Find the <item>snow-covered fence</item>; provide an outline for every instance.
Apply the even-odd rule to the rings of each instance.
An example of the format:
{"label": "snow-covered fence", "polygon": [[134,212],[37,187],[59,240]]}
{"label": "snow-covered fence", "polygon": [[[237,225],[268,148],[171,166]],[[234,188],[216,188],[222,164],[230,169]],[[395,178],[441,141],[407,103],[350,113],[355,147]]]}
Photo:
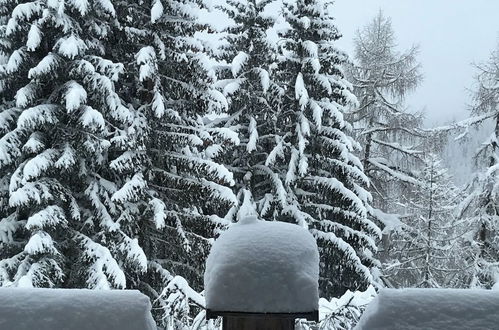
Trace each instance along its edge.
{"label": "snow-covered fence", "polygon": [[76,330],[157,330],[156,325],[150,313],[150,299],[138,291],[126,290],[96,290],[74,289],[50,289],[0,288],[0,329],[25,330],[53,330],[57,329]]}
{"label": "snow-covered fence", "polygon": [[232,226],[219,237],[213,245],[207,261],[205,277],[206,318],[210,319],[220,316],[224,318],[224,329],[294,329],[294,319],[301,318],[318,321],[318,299],[319,256],[315,239],[307,230],[297,225],[280,222],[260,221],[251,216],[243,219],[237,224]]}
{"label": "snow-covered fence", "polygon": [[416,330],[423,329],[427,330],[490,329],[499,329],[499,295],[497,291],[489,290],[459,289],[383,289],[367,308],[355,330]]}

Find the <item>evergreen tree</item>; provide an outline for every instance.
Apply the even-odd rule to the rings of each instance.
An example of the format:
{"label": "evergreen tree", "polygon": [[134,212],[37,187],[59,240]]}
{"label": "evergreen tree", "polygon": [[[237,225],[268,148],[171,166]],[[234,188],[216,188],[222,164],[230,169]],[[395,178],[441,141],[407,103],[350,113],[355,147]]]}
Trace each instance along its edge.
{"label": "evergreen tree", "polygon": [[103,288],[138,288],[151,297],[167,315],[160,312],[155,316],[173,326],[190,323],[189,301],[200,308],[199,296],[187,283],[201,291],[204,260],[209,252],[210,240],[226,223],[221,217],[236,200],[231,190],[232,174],[213,160],[234,137],[229,130],[205,127],[205,115],[226,108],[225,98],[212,87],[215,75],[204,48],[193,36],[198,27],[193,14],[200,3],[153,1],[137,4],[120,1],[65,1],[52,0],[32,2],[4,0],[1,8],[0,47],[9,59],[0,65],[0,88],[3,99],[0,108],[0,284],[20,286],[52,286]]}
{"label": "evergreen tree", "polygon": [[401,197],[409,190],[411,185],[418,184],[418,179],[413,171],[421,163],[420,158],[421,152],[417,147],[422,134],[418,129],[421,124],[421,117],[404,109],[404,100],[408,93],[415,89],[421,81],[420,66],[417,61],[418,47],[413,47],[402,53],[398,53],[394,32],[390,20],[381,12],[363,29],[357,32],[355,40],[355,63],[348,66],[348,75],[354,86],[354,92],[360,103],[359,107],[349,113],[349,120],[353,123],[356,137],[363,147],[361,157],[365,172],[371,181],[374,198],[374,205],[385,212],[398,212],[397,205]]}
{"label": "evergreen tree", "polygon": [[[202,306],[201,299],[195,291],[201,291],[205,260],[210,250],[210,241],[227,223],[222,217],[236,200],[229,186],[233,184],[232,173],[216,161],[225,146],[238,140],[230,131],[206,126],[207,115],[220,113],[227,108],[225,97],[214,88],[216,75],[206,47],[195,38],[195,32],[204,28],[197,22],[195,14],[202,6],[199,1],[171,1],[153,0],[130,6],[127,1],[120,2],[120,20],[124,42],[114,54],[119,57],[124,54],[130,81],[119,90],[145,119],[147,128],[144,150],[122,156],[120,162],[131,167],[123,169],[128,172],[139,164],[148,183],[147,193],[149,201],[146,217],[140,226],[139,241],[149,259],[149,274],[142,281],[140,288],[153,299],[156,315],[164,326],[177,328],[191,324],[190,304],[196,309]],[[147,217],[155,219],[153,224]]]}
{"label": "evergreen tree", "polygon": [[124,65],[106,59],[106,41],[117,22],[115,8],[109,0],[87,1],[22,1],[2,0],[2,14],[10,17],[1,28],[2,51],[7,54],[8,61],[0,67],[0,92],[5,99],[1,113],[0,164],[2,194],[0,216],[1,240],[0,285],[49,287],[60,286],[99,288],[126,288],[147,268],[147,259],[134,234],[139,197],[147,185],[141,173],[122,177],[113,164],[124,153],[142,148],[140,116],[122,100],[116,92],[116,86],[124,74]]}
{"label": "evergreen tree", "polygon": [[282,55],[280,63],[280,80],[286,89],[278,119],[282,142],[273,149],[272,153],[280,156],[271,161],[281,168],[280,175],[286,191],[286,205],[280,213],[292,217],[298,224],[306,224],[318,241],[321,257],[320,287],[322,295],[328,297],[342,295],[346,290],[365,289],[373,280],[371,270],[379,264],[374,255],[376,248],[375,238],[380,234],[378,227],[369,219],[371,194],[366,190],[369,184],[360,161],[354,153],[360,147],[350,135],[352,127],[344,120],[344,113],[358,105],[357,101],[351,90],[351,86],[344,76],[342,68],[348,57],[336,48],[335,42],[340,36],[333,22],[330,10],[331,2],[318,0],[300,0],[284,5],[284,17],[290,28],[282,37]]}
{"label": "evergreen tree", "polygon": [[230,64],[217,85],[228,99],[229,105],[227,117],[215,124],[235,134],[238,140],[224,155],[224,162],[235,175],[235,186],[238,202],[229,212],[225,218],[236,222],[238,212],[244,200],[245,190],[250,194],[256,203],[259,214],[264,218],[270,219],[275,216],[272,211],[274,204],[284,203],[282,183],[269,164],[279,155],[272,152],[273,147],[281,143],[280,130],[277,121],[277,114],[281,111],[280,104],[282,89],[275,81],[274,74],[277,59],[275,46],[268,40],[267,31],[274,23],[276,17],[265,16],[264,9],[272,1],[240,0],[229,0],[221,9],[234,21],[234,25],[228,28],[226,40],[228,45],[222,49],[222,59]]}
{"label": "evergreen tree", "polygon": [[321,290],[324,295],[342,294],[348,288],[365,288],[373,280],[369,269],[378,263],[372,255],[376,248],[373,238],[380,230],[368,219],[367,212],[370,195],[365,189],[369,183],[362,171],[362,165],[353,152],[358,146],[348,134],[350,127],[342,118],[346,108],[356,103],[340,68],[347,56],[336,50],[332,43],[339,37],[327,10],[328,2],[302,2],[286,5],[284,17],[292,27],[278,44],[282,45],[280,50],[270,43],[266,32],[276,18],[267,16],[264,10],[269,1],[230,1],[223,8],[236,24],[230,28],[225,60],[231,64],[229,76],[218,83],[229,100],[229,116],[221,121],[222,126],[238,133],[240,142],[225,159],[230,169],[234,172],[239,203],[226,216],[234,221],[246,195],[251,194],[260,217],[265,219],[292,222],[309,228],[319,242],[322,258]]}

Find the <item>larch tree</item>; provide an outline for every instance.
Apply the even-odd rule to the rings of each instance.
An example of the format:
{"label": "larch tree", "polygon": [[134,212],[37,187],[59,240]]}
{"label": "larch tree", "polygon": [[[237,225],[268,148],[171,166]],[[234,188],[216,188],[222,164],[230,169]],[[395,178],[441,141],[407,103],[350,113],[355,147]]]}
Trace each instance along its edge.
{"label": "larch tree", "polygon": [[348,113],[348,119],[354,125],[355,136],[362,146],[361,158],[365,171],[371,182],[375,206],[385,212],[397,212],[396,203],[406,187],[419,183],[413,171],[414,167],[421,164],[420,159],[421,152],[418,148],[418,141],[422,136],[418,129],[421,124],[421,117],[406,110],[404,106],[404,98],[418,86],[422,78],[417,58],[418,48],[413,47],[402,53],[398,51],[391,20],[380,11],[363,29],[358,31],[354,41],[355,45],[354,61],[348,67],[347,73],[354,86],[354,93],[360,102],[359,107]]}
{"label": "larch tree", "polygon": [[[494,128],[490,135],[481,145],[475,154],[476,172],[465,189],[466,197],[460,205],[459,210],[459,217],[467,222],[467,234],[462,241],[462,248],[469,252],[464,260],[468,265],[468,283],[469,287],[490,288],[499,285],[499,241],[498,237],[499,223],[499,184],[497,175],[499,170],[499,73],[499,51],[495,50],[492,54],[489,61],[477,67],[476,83],[471,111],[472,117],[465,122],[476,125],[492,121]],[[468,133],[468,126],[464,127]]]}
{"label": "larch tree", "polygon": [[369,284],[374,283],[372,272],[379,264],[374,255],[376,251],[375,239],[380,235],[379,227],[369,218],[371,197],[367,190],[369,182],[359,158],[354,154],[360,147],[351,136],[352,127],[344,118],[345,113],[358,105],[350,84],[344,76],[343,67],[348,57],[336,48],[335,41],[341,37],[331,15],[331,2],[319,0],[301,0],[284,4],[284,19],[291,26],[282,36],[279,70],[279,81],[286,88],[277,120],[281,133],[279,143],[271,152],[278,156],[269,160],[276,167],[280,167],[279,178],[283,183],[286,199],[280,213],[301,225],[307,226],[318,242],[321,258],[320,291],[324,297],[340,296],[347,290],[365,290]]}
{"label": "larch tree", "polygon": [[385,267],[384,275],[391,284],[397,287],[455,287],[456,279],[464,269],[460,263],[458,251],[462,228],[453,213],[458,203],[458,189],[453,185],[451,177],[438,156],[432,153],[427,153],[423,158],[424,165],[418,175],[422,184],[415,187],[413,193],[414,198],[406,202],[407,207],[403,216],[405,225],[393,234],[392,245],[389,251],[390,259]]}

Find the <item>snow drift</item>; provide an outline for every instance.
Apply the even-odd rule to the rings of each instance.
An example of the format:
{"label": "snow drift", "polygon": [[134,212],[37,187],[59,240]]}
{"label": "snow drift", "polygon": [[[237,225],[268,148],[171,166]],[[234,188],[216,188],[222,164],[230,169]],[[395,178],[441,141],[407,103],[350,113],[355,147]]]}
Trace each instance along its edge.
{"label": "snow drift", "polygon": [[53,330],[57,329],[78,330],[157,330],[156,325],[150,313],[150,299],[138,291],[69,289],[50,289],[0,288],[0,329],[31,330]]}
{"label": "snow drift", "polygon": [[315,239],[307,230],[297,225],[280,222],[259,221],[254,217],[247,217],[223,233],[214,243],[207,261],[204,280],[205,286],[206,305],[208,309],[222,312],[285,313],[312,312],[318,309],[318,291],[319,259],[318,250]]}
{"label": "snow drift", "polygon": [[423,329],[427,330],[488,329],[497,329],[499,324],[499,295],[497,291],[482,290],[436,289],[384,289],[367,308],[355,330],[400,330]]}

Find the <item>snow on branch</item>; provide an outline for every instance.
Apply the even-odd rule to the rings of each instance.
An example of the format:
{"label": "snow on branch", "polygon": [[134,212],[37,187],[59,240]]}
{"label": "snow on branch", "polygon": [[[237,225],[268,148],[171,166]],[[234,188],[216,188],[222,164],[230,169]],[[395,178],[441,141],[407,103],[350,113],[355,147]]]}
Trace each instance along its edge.
{"label": "snow on branch", "polygon": [[236,55],[232,61],[231,66],[231,70],[234,77],[236,77],[242,69],[247,61],[249,60],[249,55],[244,52],[241,51]]}
{"label": "snow on branch", "polygon": [[61,207],[54,205],[50,205],[38,212],[29,217],[26,224],[26,229],[30,230],[39,229],[53,228],[60,225],[64,226],[67,222],[64,211]]}
{"label": "snow on branch", "polygon": [[45,172],[53,166],[56,158],[59,154],[59,151],[56,149],[47,149],[33,158],[26,162],[23,168],[23,179],[27,181],[32,180],[41,176]]}
{"label": "snow on branch", "polygon": [[54,48],[59,54],[66,57],[70,59],[74,59],[78,56],[83,56],[88,48],[84,41],[74,35],[70,35],[69,37],[62,38],[58,40]]}
{"label": "snow on branch", "polygon": [[373,138],[372,137],[372,141],[376,143],[393,149],[405,154],[412,156],[416,156],[424,153],[422,152],[424,151],[416,150],[415,150],[410,147],[405,147],[396,142],[388,142]]}
{"label": "snow on branch", "polygon": [[205,301],[204,297],[191,288],[185,279],[180,276],[175,276],[170,280],[168,284],[154,302],[155,303],[159,303],[163,312],[162,322],[169,328],[176,328],[175,325],[179,322],[189,323],[187,320],[191,311],[190,303],[197,307],[203,309],[205,308]]}
{"label": "snow on branch", "polygon": [[34,101],[35,101],[41,89],[41,85],[36,82],[32,81],[25,86],[19,89],[16,93],[15,98],[16,102],[16,106],[20,108],[23,108],[27,106]]}
{"label": "snow on branch", "polygon": [[66,109],[69,113],[77,109],[86,102],[87,98],[87,93],[84,88],[80,84],[73,80],[66,83],[64,87],[66,89],[64,97],[65,101]]}
{"label": "snow on branch", "polygon": [[343,183],[335,178],[331,178],[315,176],[310,176],[311,181],[316,184],[335,191],[341,195],[341,198],[345,198],[351,201],[357,208],[362,214],[367,214],[363,201],[355,194],[351,190],[346,188]]}
{"label": "snow on branch", "polygon": [[34,15],[40,15],[43,9],[43,1],[31,1],[33,2],[22,3],[17,5],[12,11],[12,13],[6,27],[6,36],[10,36],[21,28],[20,24],[22,20],[23,21],[27,21],[31,19]]}
{"label": "snow on branch", "polygon": [[373,279],[370,269],[363,265],[362,262],[353,247],[342,239],[331,232],[326,232],[312,228],[311,227],[310,231],[315,238],[320,239],[330,243],[336,247],[343,253],[347,260],[345,260],[345,264],[351,268],[355,270],[355,272],[363,276],[368,282],[372,283]]}
{"label": "snow on branch", "polygon": [[30,255],[45,254],[59,254],[55,247],[52,237],[47,233],[43,231],[38,231],[33,235],[31,236],[29,240],[24,247],[24,251]]}
{"label": "snow on branch", "polygon": [[137,238],[131,238],[122,231],[119,231],[122,237],[120,242],[117,247],[120,252],[125,256],[128,262],[138,268],[141,272],[145,272],[147,270],[148,262],[147,258],[143,250],[140,246]]}
{"label": "snow on branch", "polygon": [[22,135],[20,130],[15,130],[3,135],[0,139],[0,167],[2,167],[13,163],[21,154],[20,149],[22,145],[21,139]]}
{"label": "snow on branch", "polygon": [[56,69],[57,69],[60,64],[60,58],[57,54],[51,53],[50,53],[44,57],[35,67],[31,68],[28,72],[28,78],[30,79],[34,79],[47,74],[50,72],[52,72]]}
{"label": "snow on branch", "polygon": [[86,282],[88,287],[92,289],[111,289],[112,287],[124,289],[126,286],[126,278],[123,271],[108,249],[100,244],[92,240],[88,237],[82,234],[77,234],[75,238],[80,242],[80,247],[84,250],[82,251],[86,258],[91,264],[89,268],[87,281]]}
{"label": "snow on branch", "polygon": [[149,204],[152,210],[153,214],[153,218],[156,228],[160,230],[161,229],[165,227],[166,213],[166,207],[165,203],[161,200],[157,198],[152,198],[149,202]]}
{"label": "snow on branch", "polygon": [[145,181],[142,173],[137,173],[123,185],[123,187],[114,193],[111,198],[112,201],[117,202],[123,203],[127,201],[134,200],[138,199],[138,198],[141,193],[147,186],[147,182]]}
{"label": "snow on branch", "polygon": [[[17,221],[16,212],[4,218],[0,219],[0,243],[12,243],[14,240],[14,234],[25,225],[26,221]],[[1,282],[0,285],[1,287]]]}
{"label": "snow on branch", "polygon": [[179,276],[175,276],[168,284],[166,288],[162,290],[161,296],[163,297],[168,296],[168,300],[171,301],[177,300],[181,296],[187,299],[195,304],[200,307],[204,308],[205,304],[205,300],[203,296],[191,288],[187,282],[183,277]]}
{"label": "snow on branch", "polygon": [[319,315],[320,329],[348,330],[353,329],[358,322],[363,312],[367,306],[376,296],[376,291],[371,285],[364,291],[353,291],[348,290],[340,298],[333,298],[329,301],[323,298],[319,299]]}
{"label": "snow on branch", "polygon": [[412,177],[406,174],[393,169],[388,166],[387,166],[372,158],[368,160],[372,165],[381,170],[385,172],[391,176],[403,182],[404,182],[415,185],[419,185],[421,184],[419,181]]}
{"label": "snow on branch", "polygon": [[44,126],[48,124],[54,124],[58,122],[58,119],[56,113],[60,106],[53,104],[41,104],[28,109],[23,111],[19,117],[17,124],[18,128],[35,129]]}
{"label": "snow on branch", "polygon": [[479,125],[488,119],[492,118],[498,115],[498,111],[493,111],[484,114],[468,118],[458,122],[448,125],[438,127],[424,130],[429,133],[433,133],[446,132],[454,130],[466,129],[466,130],[470,127]]}

